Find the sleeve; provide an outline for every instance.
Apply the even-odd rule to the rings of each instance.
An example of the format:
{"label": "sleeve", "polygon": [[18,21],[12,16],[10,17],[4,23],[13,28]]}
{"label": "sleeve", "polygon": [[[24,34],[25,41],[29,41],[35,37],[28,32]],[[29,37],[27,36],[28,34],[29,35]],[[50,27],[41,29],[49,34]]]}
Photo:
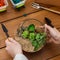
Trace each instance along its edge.
{"label": "sleeve", "polygon": [[17,54],[13,60],[28,60],[28,59],[25,55],[21,54]]}

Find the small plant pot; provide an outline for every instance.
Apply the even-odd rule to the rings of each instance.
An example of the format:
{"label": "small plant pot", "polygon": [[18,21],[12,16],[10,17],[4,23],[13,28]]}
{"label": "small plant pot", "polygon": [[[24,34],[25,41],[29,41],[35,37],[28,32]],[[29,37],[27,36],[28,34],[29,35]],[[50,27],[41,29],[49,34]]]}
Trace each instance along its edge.
{"label": "small plant pot", "polygon": [[3,12],[7,10],[8,3],[7,0],[4,0],[5,5],[0,7],[0,12]]}
{"label": "small plant pot", "polygon": [[26,1],[27,0],[23,0],[18,3],[14,3],[13,0],[10,0],[13,5],[15,8],[19,8],[23,6],[24,6],[24,5]]}

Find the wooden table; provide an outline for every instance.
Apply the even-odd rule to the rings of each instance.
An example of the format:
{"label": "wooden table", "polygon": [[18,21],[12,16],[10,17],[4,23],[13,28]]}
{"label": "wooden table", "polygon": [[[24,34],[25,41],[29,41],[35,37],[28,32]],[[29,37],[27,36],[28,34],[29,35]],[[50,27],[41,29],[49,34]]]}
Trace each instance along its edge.
{"label": "wooden table", "polygon": [[[25,17],[19,17],[22,15],[26,13],[28,13],[33,12],[38,10],[33,9],[31,6],[31,2],[35,0],[28,0],[28,2],[26,2],[26,8],[24,8],[20,11],[19,12],[13,9],[12,5],[11,4],[9,0],[9,2],[10,6],[9,4],[8,11],[4,13],[0,13],[0,22],[2,22],[7,28],[9,32],[10,37],[11,36],[15,36],[16,35],[16,31],[20,23],[21,24],[25,19],[30,18],[35,18],[44,23],[44,18],[47,17],[51,19],[52,21],[52,22],[56,28],[60,31],[60,15],[55,14],[44,10],[42,10],[38,12],[31,14],[30,14]],[[34,53],[28,53],[24,52],[24,53],[29,59],[30,60],[60,60],[60,45],[56,45],[52,43],[50,44],[46,44],[46,45],[43,49],[38,52]],[[5,49],[0,49],[0,60],[12,60],[11,56],[9,55]],[[1,24],[0,26],[0,47],[4,46],[5,45],[5,41],[6,37],[4,32],[3,31],[1,27]]]}

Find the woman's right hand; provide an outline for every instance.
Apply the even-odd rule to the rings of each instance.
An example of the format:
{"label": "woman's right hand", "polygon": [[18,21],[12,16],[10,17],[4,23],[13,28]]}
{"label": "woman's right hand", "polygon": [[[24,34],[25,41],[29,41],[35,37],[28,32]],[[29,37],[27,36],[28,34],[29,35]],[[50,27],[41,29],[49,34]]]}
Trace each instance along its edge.
{"label": "woman's right hand", "polygon": [[52,39],[49,40],[49,42],[52,42],[56,44],[60,44],[60,32],[55,28],[53,28],[49,26],[46,24],[45,23],[45,27],[46,29],[49,33]]}

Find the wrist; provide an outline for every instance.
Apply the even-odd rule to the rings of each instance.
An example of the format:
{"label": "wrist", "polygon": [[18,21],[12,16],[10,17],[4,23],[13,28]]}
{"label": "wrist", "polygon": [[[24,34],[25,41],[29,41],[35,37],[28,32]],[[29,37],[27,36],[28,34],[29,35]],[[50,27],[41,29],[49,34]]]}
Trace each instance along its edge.
{"label": "wrist", "polygon": [[15,60],[28,60],[28,58],[23,54],[17,54],[14,59]]}
{"label": "wrist", "polygon": [[12,57],[14,57],[19,54],[23,54],[23,51],[21,50],[22,51],[18,50],[14,52],[14,56]]}
{"label": "wrist", "polygon": [[23,54],[23,51],[22,50],[16,53],[17,54]]}

